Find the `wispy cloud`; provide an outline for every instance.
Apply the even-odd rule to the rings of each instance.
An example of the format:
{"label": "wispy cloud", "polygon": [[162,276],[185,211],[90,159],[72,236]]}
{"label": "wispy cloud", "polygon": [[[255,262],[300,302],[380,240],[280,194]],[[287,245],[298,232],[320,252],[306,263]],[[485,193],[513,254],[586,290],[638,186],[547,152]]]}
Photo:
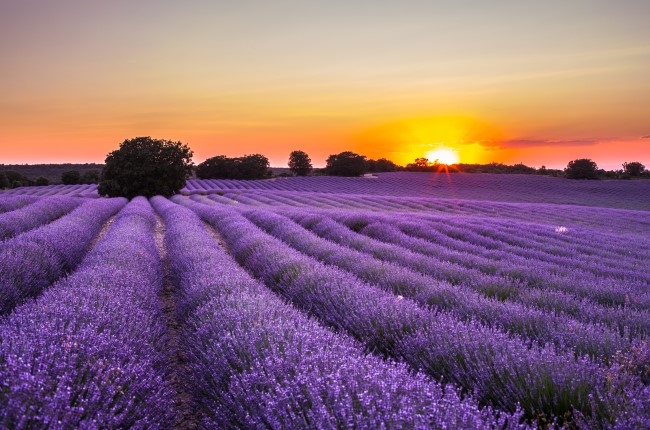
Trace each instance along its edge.
{"label": "wispy cloud", "polygon": [[650,139],[650,135],[646,135],[644,136],[640,137],[643,139]]}
{"label": "wispy cloud", "polygon": [[556,147],[579,146],[588,146],[596,144],[601,139],[579,139],[567,140],[545,139],[510,139],[512,140],[498,141],[483,140],[475,142],[480,145],[490,149],[505,148],[522,148],[545,147]]}

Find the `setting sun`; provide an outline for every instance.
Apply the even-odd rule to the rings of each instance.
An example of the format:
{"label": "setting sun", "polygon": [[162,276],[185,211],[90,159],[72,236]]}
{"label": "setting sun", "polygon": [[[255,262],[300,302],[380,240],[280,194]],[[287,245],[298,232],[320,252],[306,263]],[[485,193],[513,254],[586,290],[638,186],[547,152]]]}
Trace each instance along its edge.
{"label": "setting sun", "polygon": [[427,152],[425,156],[431,163],[436,163],[442,164],[451,165],[459,163],[459,157],[457,152],[453,149],[445,147],[440,147],[433,150]]}

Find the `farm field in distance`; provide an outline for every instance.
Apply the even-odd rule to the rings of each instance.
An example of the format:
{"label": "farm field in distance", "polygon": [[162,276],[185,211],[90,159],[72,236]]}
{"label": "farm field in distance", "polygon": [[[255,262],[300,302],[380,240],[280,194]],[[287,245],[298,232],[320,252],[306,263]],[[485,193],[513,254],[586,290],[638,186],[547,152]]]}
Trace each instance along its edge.
{"label": "farm field in distance", "polygon": [[224,180],[190,180],[178,196],[99,199],[95,185],[28,187],[0,192],[0,428],[527,428],[561,426],[584,428],[649,428],[650,416],[650,180],[585,181],[530,175],[398,173],[359,178],[311,177],[248,181]]}

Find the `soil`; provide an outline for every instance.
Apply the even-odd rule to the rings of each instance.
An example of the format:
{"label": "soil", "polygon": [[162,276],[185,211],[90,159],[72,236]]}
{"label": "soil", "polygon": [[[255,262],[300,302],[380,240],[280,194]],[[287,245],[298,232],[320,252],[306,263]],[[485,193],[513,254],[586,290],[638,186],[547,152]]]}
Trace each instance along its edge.
{"label": "soil", "polygon": [[194,412],[194,404],[193,397],[185,383],[185,372],[186,358],[183,353],[182,342],[183,331],[176,313],[176,300],[177,288],[171,280],[164,238],[166,230],[162,219],[157,215],[157,223],[153,233],[163,265],[164,282],[160,297],[163,313],[168,330],[168,348],[170,352],[168,357],[169,381],[172,387],[177,394],[176,401],[177,418],[173,428],[182,430],[198,428],[198,417]]}

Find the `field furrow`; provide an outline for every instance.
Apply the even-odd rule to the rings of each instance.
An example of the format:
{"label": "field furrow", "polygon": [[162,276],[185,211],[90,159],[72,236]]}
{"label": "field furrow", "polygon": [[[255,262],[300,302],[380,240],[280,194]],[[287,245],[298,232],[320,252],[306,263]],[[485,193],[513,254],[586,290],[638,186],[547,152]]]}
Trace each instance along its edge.
{"label": "field furrow", "polygon": [[471,399],[461,400],[453,387],[442,387],[422,375],[413,375],[404,366],[365,355],[356,342],[321,327],[276,297],[238,266],[194,213],[162,198],[154,198],[153,203],[169,227],[165,239],[170,259],[170,274],[179,287],[178,308],[187,356],[188,387],[194,394],[196,409],[201,412],[203,428],[246,428],[268,426],[278,428],[387,427],[516,427],[519,419],[502,413],[498,418],[488,409],[480,411]]}
{"label": "field furrow", "polygon": [[37,300],[21,306],[0,324],[0,378],[2,385],[0,392],[0,422],[3,428],[21,429],[34,428],[170,428],[174,415],[173,392],[166,383],[166,333],[159,296],[162,285],[161,263],[154,240],[155,217],[152,208],[144,198],[136,198],[122,210],[109,231],[83,260],[78,270],[53,286]]}
{"label": "field furrow", "polygon": [[126,204],[126,199],[111,199],[109,200],[93,200],[87,201],[69,214],[51,223],[7,241],[0,243],[0,314],[5,314],[30,297],[36,296],[52,283],[74,269],[78,265],[101,230],[105,221]]}
{"label": "field furrow", "polygon": [[547,346],[527,345],[520,339],[474,322],[462,322],[448,314],[431,312],[406,299],[372,286],[334,267],[327,266],[301,254],[257,228],[237,212],[226,207],[210,206],[182,198],[173,199],[193,209],[221,233],[240,263],[293,304],[315,316],[328,325],[348,332],[365,344],[368,349],[404,360],[415,369],[423,370],[432,376],[453,382],[473,393],[480,402],[511,412],[518,403],[529,418],[544,416],[568,417],[576,410],[601,424],[609,422],[627,401],[626,394],[607,393],[606,368],[585,358],[578,358]]}

